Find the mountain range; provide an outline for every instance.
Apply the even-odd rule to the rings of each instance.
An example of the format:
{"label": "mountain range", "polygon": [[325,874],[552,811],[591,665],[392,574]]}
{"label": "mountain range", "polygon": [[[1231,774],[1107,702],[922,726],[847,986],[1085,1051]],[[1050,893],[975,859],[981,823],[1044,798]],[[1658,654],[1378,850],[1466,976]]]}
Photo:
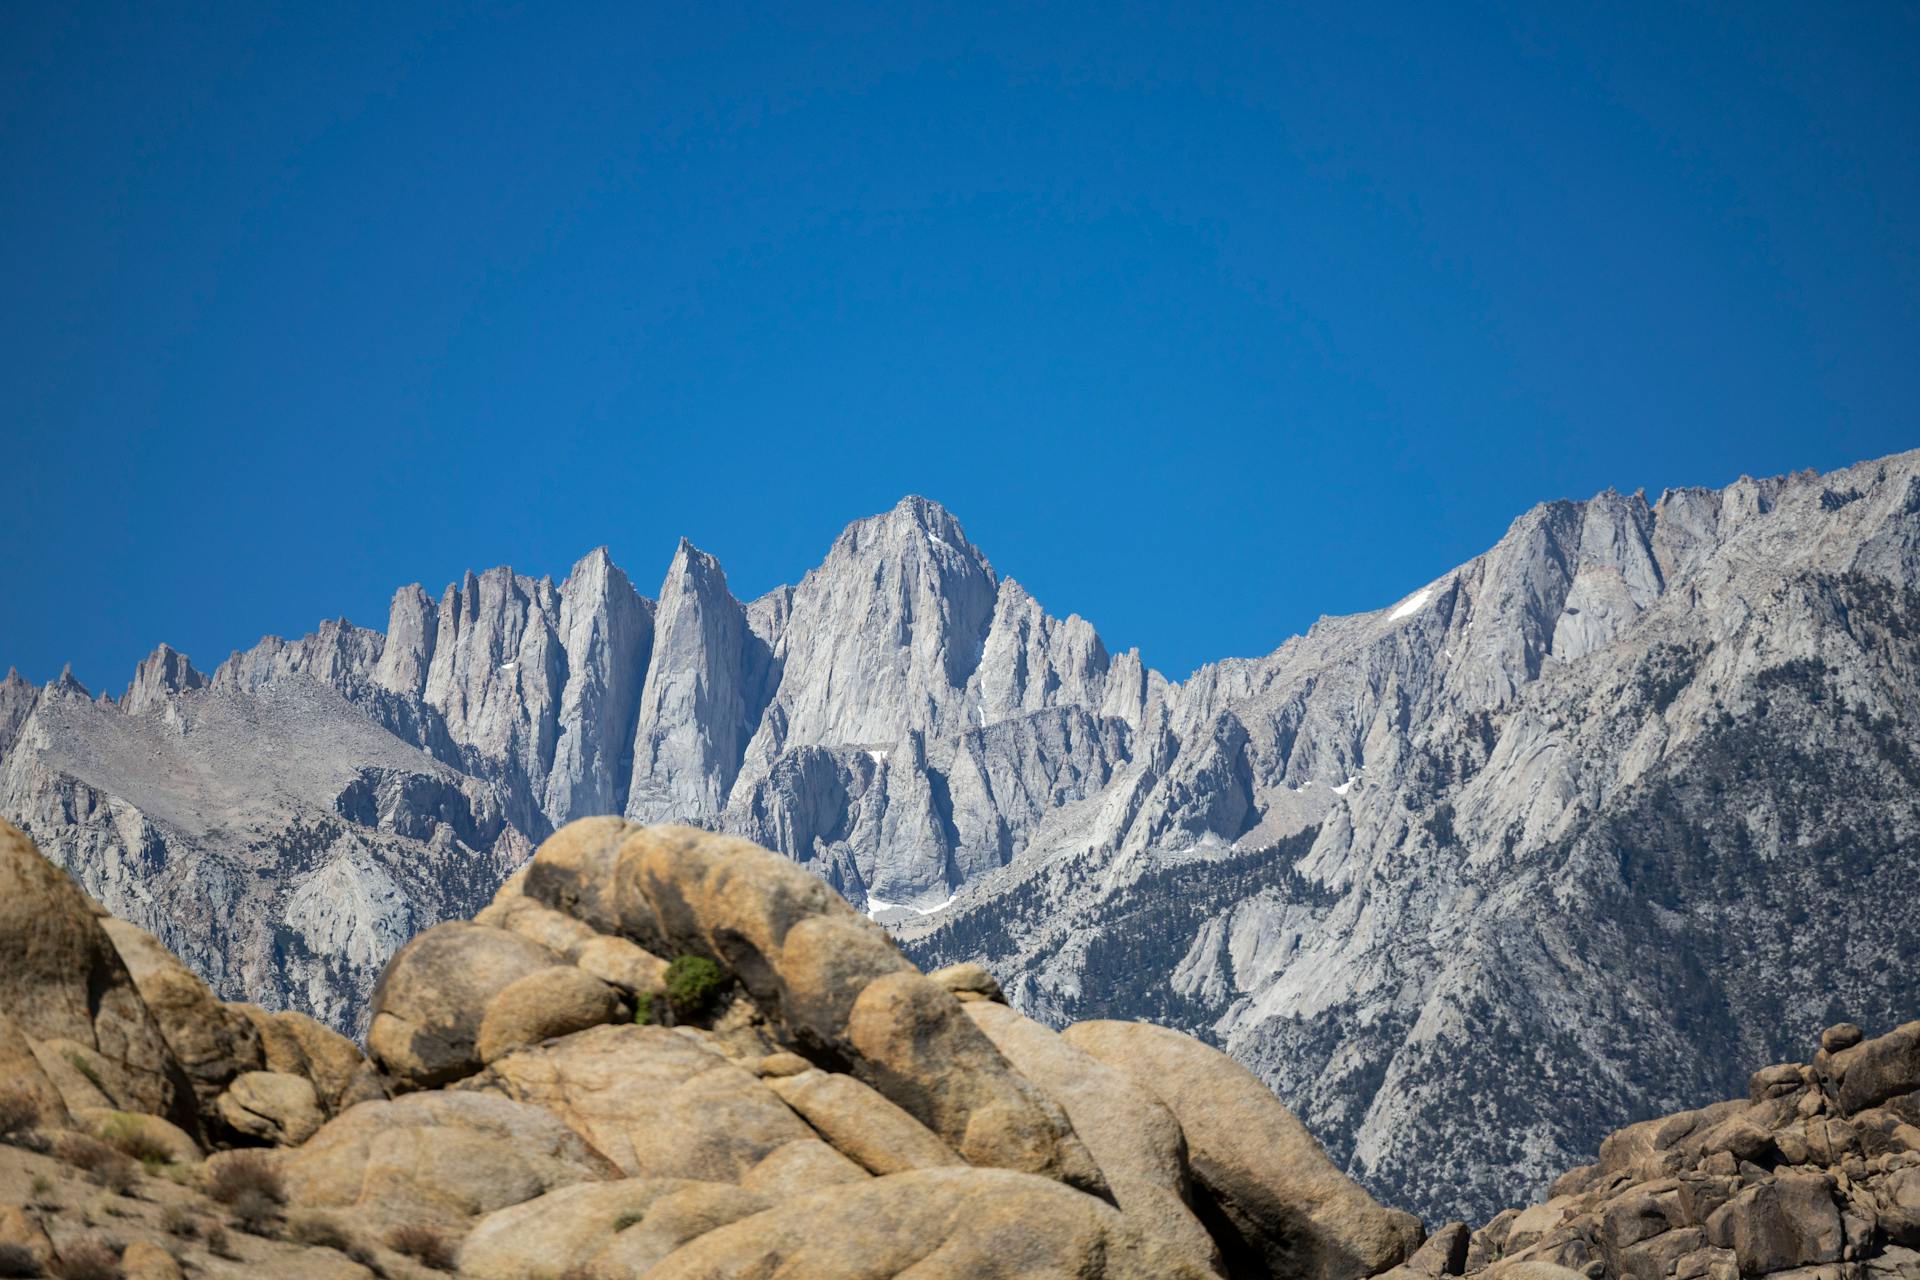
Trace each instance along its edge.
{"label": "mountain range", "polygon": [[271,637],[204,674],[162,645],[119,697],[94,696],[73,679],[0,682],[0,811],[116,914],[154,932],[225,997],[307,1012],[350,1031],[388,957],[430,923],[473,916],[554,828],[589,814],[692,823],[742,835],[797,860],[886,926],[921,966],[982,961],[1021,1011],[1047,1022],[1146,1017],[1211,1039],[1265,1079],[1362,1185],[1433,1220],[1480,1217],[1535,1190],[1619,1125],[1743,1091],[1751,1063],[1782,1059],[1840,1015],[1886,1026],[1914,1017],[1920,859],[1920,451],[1831,472],[1540,505],[1484,554],[1372,613],[1323,620],[1265,657],[1209,664],[1176,684],[1106,644],[1082,618],[1056,619],[974,548],[951,513],[920,497],[850,526],[800,583],[740,602],[716,560],[683,541],[651,599],[599,550],[557,584],[497,567],[430,596],[417,585],[396,592],[385,633],[332,621],[296,642]]}

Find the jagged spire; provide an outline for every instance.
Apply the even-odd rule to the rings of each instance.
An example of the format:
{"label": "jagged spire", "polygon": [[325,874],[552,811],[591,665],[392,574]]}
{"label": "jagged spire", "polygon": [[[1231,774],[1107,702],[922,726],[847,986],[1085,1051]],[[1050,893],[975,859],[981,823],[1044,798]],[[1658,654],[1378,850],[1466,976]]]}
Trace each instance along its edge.
{"label": "jagged spire", "polygon": [[205,687],[207,680],[192,664],[189,657],[163,642],[139,665],[121,704],[124,710],[136,713],[164,704],[172,695]]}

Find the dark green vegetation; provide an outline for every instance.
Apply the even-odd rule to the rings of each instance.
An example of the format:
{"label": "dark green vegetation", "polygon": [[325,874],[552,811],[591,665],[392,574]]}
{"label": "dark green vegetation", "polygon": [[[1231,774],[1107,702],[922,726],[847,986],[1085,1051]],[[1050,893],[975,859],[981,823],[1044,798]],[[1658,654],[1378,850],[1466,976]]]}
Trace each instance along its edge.
{"label": "dark green vegetation", "polygon": [[665,981],[665,996],[676,1022],[694,1022],[709,1014],[730,985],[730,979],[716,963],[704,957],[683,954],[669,963]]}

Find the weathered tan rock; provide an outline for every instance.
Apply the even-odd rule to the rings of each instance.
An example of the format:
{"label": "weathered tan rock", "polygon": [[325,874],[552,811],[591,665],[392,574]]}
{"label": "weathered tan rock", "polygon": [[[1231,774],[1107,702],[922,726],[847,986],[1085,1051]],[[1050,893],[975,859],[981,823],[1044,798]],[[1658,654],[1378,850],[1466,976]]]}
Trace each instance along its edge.
{"label": "weathered tan rock", "polygon": [[975,962],[960,962],[931,971],[925,976],[963,1000],[983,1000],[1006,1004],[1006,999],[1001,985],[985,967]]}
{"label": "weathered tan rock", "polygon": [[[289,1036],[299,1047],[306,1066],[302,1073],[311,1080],[324,1108],[332,1115],[358,1102],[383,1098],[386,1093],[373,1067],[353,1042],[307,1015],[296,1011],[280,1011],[271,1015],[271,1023]],[[269,1070],[281,1070],[269,1061]]]}
{"label": "weathered tan rock", "polygon": [[612,1278],[644,1276],[682,1245],[720,1228],[772,1209],[775,1202],[763,1194],[727,1184],[688,1183],[651,1203],[641,1221],[623,1230],[587,1261],[587,1274]]}
{"label": "weathered tan rock", "polygon": [[418,1223],[463,1230],[469,1219],[531,1199],[559,1187],[617,1177],[620,1170],[550,1112],[489,1093],[461,1091],[412,1094],[395,1100],[361,1103],[330,1121],[307,1143],[278,1156],[292,1203],[302,1207],[351,1209],[357,1222],[385,1226]]}
{"label": "weathered tan rock", "polygon": [[859,1070],[881,1091],[940,1135],[970,1164],[1041,1174],[1103,1195],[1108,1193],[1104,1177],[1059,1107],[1015,1071],[966,1015],[959,1001],[915,971],[884,976],[869,984],[855,1003],[846,1036],[859,1058]]}
{"label": "weathered tan rock", "polygon": [[765,1055],[746,1065],[757,1075],[767,1078],[773,1078],[798,1075],[814,1069],[810,1062],[796,1054],[781,1051]]}
{"label": "weathered tan rock", "polygon": [[4,1011],[0,1009],[0,1081],[5,1081],[9,1087],[27,1094],[38,1108],[41,1128],[63,1127],[70,1122],[67,1107],[61,1091],[38,1060],[31,1042],[19,1026]]}
{"label": "weathered tan rock", "polygon": [[1859,1044],[1864,1039],[1864,1033],[1857,1024],[1849,1022],[1841,1022],[1826,1028],[1822,1033],[1820,1039],[1820,1048],[1832,1054]]}
{"label": "weathered tan rock", "polygon": [[73,1114],[74,1121],[94,1136],[110,1142],[130,1136],[146,1147],[167,1152],[167,1159],[173,1163],[190,1164],[199,1160],[203,1154],[199,1145],[191,1135],[160,1117],[139,1113],[89,1108]]}
{"label": "weathered tan rock", "polygon": [[1411,1275],[1435,1278],[1461,1274],[1466,1260],[1471,1232],[1466,1222],[1453,1222],[1444,1225],[1431,1234],[1408,1258],[1397,1270],[1403,1270]]}
{"label": "weathered tan rock", "polygon": [[121,1273],[124,1280],[183,1280],[183,1272],[178,1262],[165,1250],[152,1242],[141,1240],[128,1245],[121,1259]]}
{"label": "weathered tan rock", "polygon": [[970,1162],[1029,1171],[1103,1189],[1100,1174],[1055,1105],[1019,1077],[961,1012],[960,1001],[919,973],[877,925],[856,913],[821,880],[789,860],[742,840],[681,827],[651,827],[630,833],[620,849],[617,877],[622,912],[630,901],[641,901],[671,951],[706,955],[721,963],[800,1046],[853,1058],[855,1073],[932,1130]]}
{"label": "weathered tan rock", "polygon": [[1185,1247],[1192,1260],[1213,1270],[1222,1267],[1219,1249],[1191,1209],[1186,1142],[1178,1121],[1161,1101],[1118,1070],[1070,1044],[1052,1030],[1002,1004],[983,999],[966,1005],[966,1013],[1021,1074],[1042,1088],[1062,1108],[1104,1174],[1119,1207],[1149,1233]]}
{"label": "weathered tan rock", "polygon": [[1879,1188],[1876,1202],[1878,1226],[1894,1244],[1910,1247],[1920,1247],[1920,1165],[1909,1165],[1890,1174]]}
{"label": "weathered tan rock", "polygon": [[[102,1073],[106,1106],[164,1116],[185,1129],[197,1129],[191,1086],[86,896],[15,827],[0,820],[0,1012],[10,1017],[24,1037],[35,1042],[68,1041],[112,1064],[114,1071]],[[44,1072],[48,1070],[45,1056],[35,1051]]]}
{"label": "weathered tan rock", "polygon": [[1749,1077],[1749,1100],[1756,1103],[1797,1091],[1807,1083],[1803,1075],[1805,1068],[1796,1063],[1782,1063],[1763,1068]]}
{"label": "weathered tan rock", "polygon": [[527,868],[520,890],[528,898],[574,919],[605,935],[621,933],[622,920],[617,897],[615,874],[622,844],[639,827],[618,817],[593,817],[571,821],[542,842]]}
{"label": "weathered tan rock", "polygon": [[[138,1110],[138,1106],[120,1101],[131,1098],[137,1103],[142,1095],[138,1084],[123,1064],[78,1041],[54,1038],[27,1042],[44,1078],[52,1083],[69,1113],[95,1109]],[[180,1078],[181,1088],[190,1090],[183,1074]]]}
{"label": "weathered tan rock", "polygon": [[676,1179],[620,1179],[612,1181],[574,1183],[478,1218],[459,1251],[460,1274],[479,1280],[520,1280],[539,1275],[557,1275],[582,1265],[611,1241],[617,1231],[640,1220],[658,1199],[696,1183]]}
{"label": "weathered tan rock", "polygon": [[801,1046],[837,1051],[845,1047],[847,1024],[860,994],[876,979],[903,974],[920,976],[879,927],[850,913],[829,913],[798,920],[783,936],[778,956],[776,1000],[771,1006]]}
{"label": "weathered tan rock", "polygon": [[590,925],[523,895],[497,895],[495,901],[473,917],[474,923],[503,929],[517,934],[548,948],[566,959],[572,960],[580,949],[601,935]]}
{"label": "weathered tan rock", "polygon": [[52,1245],[43,1228],[23,1208],[9,1205],[0,1205],[0,1245],[10,1245],[26,1251],[43,1267],[53,1256]]}
{"label": "weathered tan rock", "polygon": [[1870,1280],[1920,1280],[1920,1251],[1898,1245],[1890,1246],[1877,1256],[1866,1260],[1862,1265],[1862,1273]]}
{"label": "weathered tan rock", "polygon": [[[636,829],[620,848],[617,876],[622,911],[633,898],[647,905],[661,935],[661,954],[700,954],[716,960],[737,978],[753,999],[815,1045],[835,1045],[857,992],[874,977],[913,968],[878,926],[858,915],[823,881],[790,860],[742,840],[687,828],[667,826]],[[786,956],[790,932],[802,924],[816,926],[825,921],[834,924],[835,954],[830,964],[803,965],[829,957]],[[811,981],[796,989],[794,969],[808,967]]]}
{"label": "weathered tan rock", "polygon": [[664,991],[668,963],[624,938],[597,936],[581,947],[574,956],[574,963],[581,970],[632,995],[660,996]]}
{"label": "weathered tan rock", "polygon": [[917,1169],[963,1164],[959,1156],[921,1123],[867,1085],[849,1076],[815,1069],[795,1075],[765,1078],[767,1085],[842,1154],[873,1174],[888,1174]]}
{"label": "weathered tan rock", "polygon": [[1192,1263],[1171,1246],[1147,1236],[1110,1205],[1048,1179],[1000,1169],[954,1168],[914,1171],[804,1195],[743,1220],[710,1231],[677,1249],[645,1274],[648,1280],[735,1280],[748,1276],[777,1276],[785,1280],[1015,1280],[1211,1280],[1211,1272]]}
{"label": "weathered tan rock", "polygon": [[1077,1024],[1063,1032],[1063,1039],[1116,1069],[1166,1104],[1185,1132],[1191,1170],[1248,1247],[1277,1276],[1346,1280],[1383,1271],[1407,1258],[1422,1240],[1421,1224],[1408,1213],[1382,1207],[1331,1163],[1317,1142],[1261,1081],[1226,1055],[1181,1034],[1149,1024],[1100,1021]]}
{"label": "weathered tan rock", "polygon": [[1834,1082],[1837,1101],[1842,1114],[1850,1115],[1920,1088],[1920,1020],[1905,1024],[1882,1036],[1860,1042],[1830,1055],[1824,1065],[1829,1078]]}
{"label": "weathered tan rock", "polygon": [[1607,1136],[1601,1144],[1599,1166],[1606,1173],[1628,1173],[1640,1181],[1670,1175],[1709,1150],[1729,1150],[1729,1145],[1758,1152],[1767,1144],[1766,1132],[1749,1124],[1731,1125],[1727,1123],[1747,1114],[1753,1107],[1747,1100],[1733,1100],[1630,1125]]}
{"label": "weathered tan rock", "polygon": [[740,1186],[781,1200],[829,1186],[866,1180],[871,1174],[822,1140],[815,1138],[794,1140],[778,1147],[742,1176]]}
{"label": "weathered tan rock", "polygon": [[571,1126],[631,1177],[735,1182],[780,1145],[815,1135],[764,1082],[707,1046],[697,1030],[628,1025],[600,1027],[505,1055],[461,1088],[496,1093],[545,1110]]}
{"label": "weathered tan rock", "polygon": [[242,1073],[216,1101],[216,1109],[220,1117],[238,1132],[281,1146],[296,1146],[316,1134],[326,1119],[311,1081],[304,1076],[283,1073],[258,1071]]}
{"label": "weathered tan rock", "polygon": [[230,1010],[152,934],[111,916],[100,920],[167,1044],[190,1079],[201,1106],[206,1107],[240,1072],[258,1069],[263,1063],[261,1046],[253,1026],[243,1015]]}
{"label": "weathered tan rock", "polygon": [[473,1073],[482,1066],[476,1047],[483,1013],[490,999],[518,979],[562,962],[552,950],[507,931],[464,922],[448,922],[431,927],[410,941],[391,961],[375,990],[368,1044],[372,1057],[405,1088],[433,1088]]}
{"label": "weathered tan rock", "polygon": [[1843,1228],[1827,1180],[1819,1174],[1780,1173],[1769,1181],[1748,1188],[1710,1215],[1705,1226],[1710,1244],[1734,1250],[1742,1274],[1758,1275],[1802,1266],[1839,1261],[1844,1243]]}
{"label": "weathered tan rock", "polygon": [[1561,1226],[1573,1213],[1575,1206],[1570,1197],[1555,1197],[1542,1204],[1528,1206],[1520,1211],[1508,1226],[1504,1248],[1510,1254],[1524,1250]]}
{"label": "weathered tan rock", "polygon": [[1492,1267],[1485,1273],[1489,1280],[1544,1280],[1589,1280],[1583,1273],[1561,1265],[1537,1260],[1521,1260]]}
{"label": "weathered tan rock", "polygon": [[589,974],[570,966],[557,966],[533,972],[507,985],[487,1003],[476,1040],[476,1051],[482,1063],[490,1063],[514,1049],[614,1021],[623,1016],[622,1002],[615,989]]}

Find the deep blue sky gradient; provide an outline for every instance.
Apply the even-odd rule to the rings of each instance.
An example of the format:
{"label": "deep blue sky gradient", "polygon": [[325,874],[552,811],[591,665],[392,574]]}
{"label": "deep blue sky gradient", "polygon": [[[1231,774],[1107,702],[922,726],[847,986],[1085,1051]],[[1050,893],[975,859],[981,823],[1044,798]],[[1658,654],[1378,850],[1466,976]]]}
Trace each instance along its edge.
{"label": "deep blue sky gradient", "polygon": [[207,667],[268,631],[297,636],[328,615],[381,627],[392,588],[501,563],[556,576],[601,542],[650,594],[680,534],[719,555],[743,597],[802,575],[844,523],[918,491],[952,507],[999,569],[1177,677],[1208,658],[1265,652],[1321,614],[1378,607],[1485,547],[1537,500],[1837,466],[1920,442],[1920,8],[1898,5],[870,6],[135,6],[17,3],[0,10],[0,663],[48,680],[67,659],[93,688],[121,689],[138,657],[166,639]]}

